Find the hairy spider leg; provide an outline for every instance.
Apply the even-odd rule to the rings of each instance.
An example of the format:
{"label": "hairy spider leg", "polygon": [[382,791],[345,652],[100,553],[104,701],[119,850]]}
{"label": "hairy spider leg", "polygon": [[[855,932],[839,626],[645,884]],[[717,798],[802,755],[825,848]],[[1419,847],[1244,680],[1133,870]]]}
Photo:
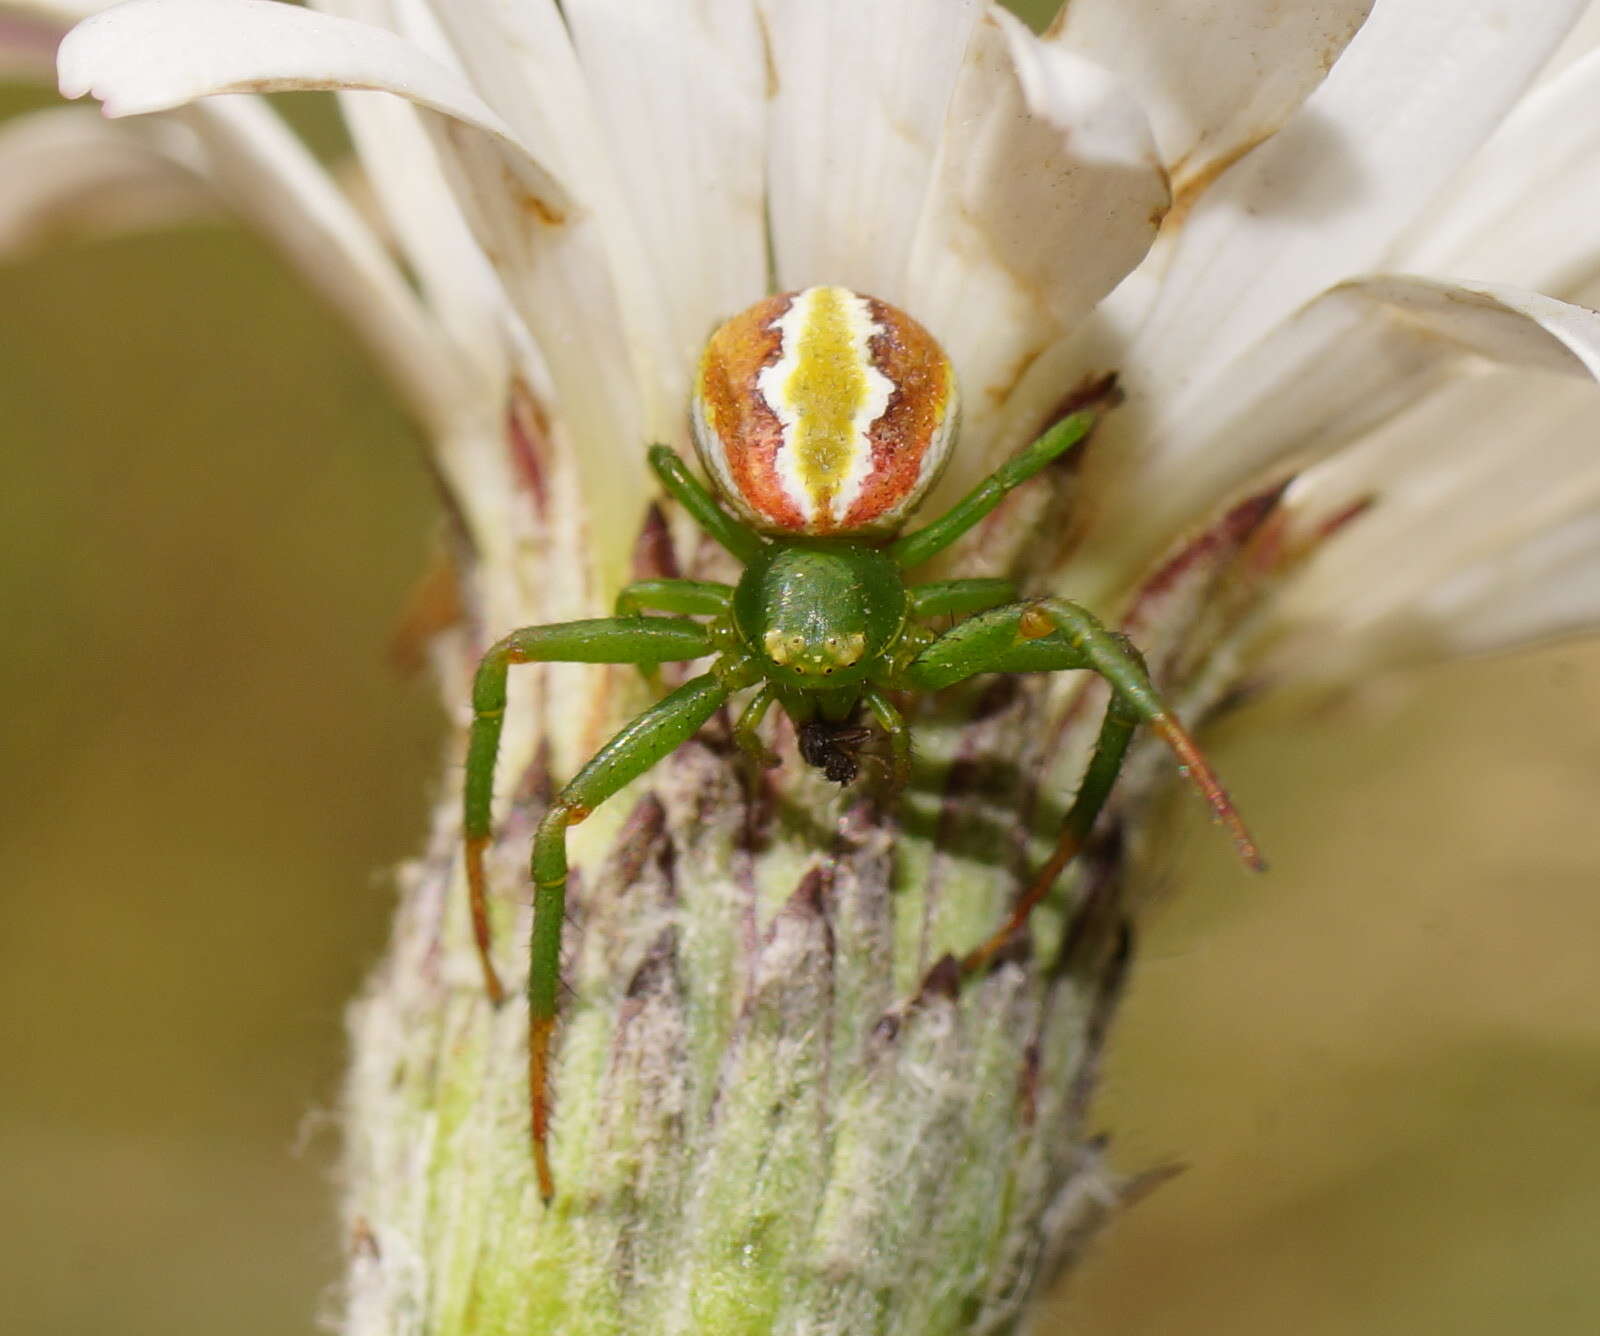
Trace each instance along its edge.
{"label": "hairy spider leg", "polygon": [[[722,583],[681,579],[650,579],[631,582],[617,595],[614,608],[617,617],[640,617],[646,609],[685,615],[706,615],[725,620],[731,611],[734,589]],[[638,665],[642,677],[651,691],[658,694],[661,689],[660,662],[645,662]]]}
{"label": "hairy spider leg", "polygon": [[861,700],[880,727],[889,737],[891,749],[891,765],[890,782],[894,791],[903,790],[909,782],[911,766],[911,733],[900,713],[885,695],[875,687],[868,687],[862,692]]}
{"label": "hairy spider leg", "polygon": [[1019,634],[1033,641],[1059,633],[1085,653],[1093,670],[1100,674],[1172,751],[1182,769],[1231,836],[1241,860],[1254,871],[1265,871],[1264,861],[1241,816],[1193,738],[1166,705],[1150,679],[1143,660],[1125,636],[1108,631],[1090,612],[1078,605],[1059,598],[1035,600],[1018,620]]}
{"label": "hairy spider leg", "polygon": [[1182,769],[1228,829],[1244,862],[1260,871],[1264,866],[1252,837],[1197,745],[1160,698],[1136,649],[1122,635],[1107,630],[1090,612],[1065,600],[1052,598],[1006,605],[981,612],[945,633],[920,653],[901,673],[897,684],[920,690],[939,690],[977,674],[1090,669],[1104,678],[1112,688],[1112,700],[1078,795],[1064,822],[1054,853],[1031,884],[1004,929],[968,956],[968,969],[981,967],[1022,925],[1085,840],[1112,789],[1137,723],[1147,723],[1174,753]]}
{"label": "hairy spider leg", "polygon": [[487,992],[496,1006],[505,998],[504,990],[493,964],[484,855],[491,836],[494,776],[507,696],[508,667],[513,664],[550,661],[650,664],[701,657],[712,651],[710,632],[699,624],[681,619],[632,617],[587,620],[518,629],[492,646],[483,656],[473,685],[473,717],[467,756],[464,795],[465,858],[474,934]]}
{"label": "hairy spider leg", "polygon": [[734,692],[755,678],[745,660],[719,660],[711,671],[689,681],[622,728],[560,792],[539,827],[534,840],[532,863],[535,897],[528,983],[529,1010],[529,1092],[534,1159],[540,1194],[548,1204],[555,1192],[548,1150],[549,1117],[548,1066],[551,1039],[556,1017],[567,874],[566,834],[569,827],[585,819],[599,805],[689,739]]}
{"label": "hairy spider leg", "polygon": [[759,729],[777,698],[775,690],[771,683],[765,683],[755,694],[741,712],[733,728],[733,740],[760,768],[772,768],[781,764],[781,758],[761,740]]}
{"label": "hairy spider leg", "polygon": [[962,957],[962,969],[967,975],[978,973],[1025,927],[1034,909],[1046,898],[1059,875],[1083,847],[1117,779],[1141,716],[1114,687],[1094,748],[1071,808],[1063,819],[1053,851],[1015,906],[1006,922],[989,939]]}
{"label": "hairy spider leg", "polygon": [[927,583],[908,588],[908,616],[915,618],[958,615],[965,616],[1018,600],[1018,592],[1015,581],[1005,578],[969,578]]}
{"label": "hairy spider leg", "polygon": [[725,615],[730,611],[734,592],[731,586],[722,583],[684,579],[652,579],[635,581],[624,587],[615,600],[615,614],[619,617],[638,616],[646,610],[687,615]]}
{"label": "hairy spider leg", "polygon": [[742,563],[747,564],[768,545],[766,540],[727,513],[715,498],[693,475],[680,457],[668,446],[656,443],[648,452],[649,463],[667,491],[676,499],[704,530]]}
{"label": "hairy spider leg", "polygon": [[886,550],[902,569],[913,568],[945,549],[996,508],[1007,495],[1085,439],[1099,418],[1094,410],[1082,410],[1059,421],[990,474],[938,519],[893,541]]}

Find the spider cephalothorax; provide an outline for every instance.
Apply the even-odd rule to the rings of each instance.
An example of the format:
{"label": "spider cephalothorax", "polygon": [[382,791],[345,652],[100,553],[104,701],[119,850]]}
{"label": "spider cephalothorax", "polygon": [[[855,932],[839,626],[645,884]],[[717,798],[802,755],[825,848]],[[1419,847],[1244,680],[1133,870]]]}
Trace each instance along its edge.
{"label": "spider cephalothorax", "polygon": [[[531,1114],[540,1191],[549,1199],[547,1060],[555,1016],[567,869],[566,830],[693,735],[730,696],[754,688],[733,729],[739,746],[766,765],[778,760],[760,739],[760,727],[774,702],[794,721],[801,757],[840,784],[856,779],[870,721],[887,736],[895,787],[909,779],[910,736],[892,694],[942,689],[977,674],[1089,669],[1106,678],[1113,692],[1095,749],[1052,854],[1003,925],[965,958],[968,973],[985,965],[1016,934],[1084,841],[1110,793],[1135,728],[1143,722],[1160,735],[1233,835],[1246,862],[1260,865],[1254,845],[1194,742],[1161,701],[1135,648],[1081,607],[1050,595],[1022,598],[1011,580],[984,577],[908,585],[903,573],[947,548],[1018,486],[1084,439],[1096,418],[1087,408],[1057,422],[932,523],[902,536],[899,531],[942,469],[954,442],[958,412],[955,376],[938,342],[910,316],[885,302],[838,287],[815,287],[765,299],[730,319],[710,337],[696,377],[691,412],[695,443],[718,494],[708,493],[671,449],[655,445],[648,458],[667,491],[745,567],[738,585],[674,579],[635,582],[620,593],[614,617],[515,630],[486,651],[477,675],[465,791],[465,836],[474,925],[487,989],[496,1002],[504,995],[492,961],[483,852],[490,838],[493,776],[510,664],[557,660],[649,664],[711,657],[710,666],[624,727],[555,797],[537,831],[533,854],[535,908],[529,973]],[[961,618],[941,635],[930,619]]]}

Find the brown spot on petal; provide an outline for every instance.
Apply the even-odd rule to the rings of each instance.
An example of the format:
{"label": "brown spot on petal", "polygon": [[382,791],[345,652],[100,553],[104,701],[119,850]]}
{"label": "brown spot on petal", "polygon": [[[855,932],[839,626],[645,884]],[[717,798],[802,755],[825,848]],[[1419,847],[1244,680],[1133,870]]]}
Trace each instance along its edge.
{"label": "brown spot on petal", "polygon": [[565,224],[566,216],[563,212],[535,193],[520,186],[513,192],[513,197],[520,211],[533,217],[546,226],[557,227]]}
{"label": "brown spot on petal", "polygon": [[632,564],[633,578],[637,580],[657,578],[679,578],[682,572],[663,510],[657,502],[650,502],[633,549]]}
{"label": "brown spot on petal", "polygon": [[1228,169],[1275,134],[1280,127],[1274,126],[1235,146],[1226,153],[1201,163],[1191,170],[1189,166],[1191,160],[1188,154],[1173,164],[1169,172],[1172,185],[1172,203],[1161,223],[1164,229],[1171,230],[1181,227],[1196,202]]}
{"label": "brown spot on petal", "polygon": [[535,514],[543,516],[548,510],[548,486],[546,478],[552,448],[549,417],[539,399],[520,378],[512,384],[507,420],[507,444],[516,475],[527,488]]}

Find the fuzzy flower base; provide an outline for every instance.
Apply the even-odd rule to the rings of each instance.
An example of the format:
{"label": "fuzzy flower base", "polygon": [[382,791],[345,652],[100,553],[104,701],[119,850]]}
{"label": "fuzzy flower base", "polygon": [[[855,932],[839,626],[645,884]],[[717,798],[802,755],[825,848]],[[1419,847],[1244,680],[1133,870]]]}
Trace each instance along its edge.
{"label": "fuzzy flower base", "polygon": [[[357,1065],[348,1090],[350,1229],[358,1244],[347,1330],[354,1336],[458,1333],[904,1333],[1013,1332],[1025,1303],[1125,1192],[1082,1132],[1083,1107],[1129,950],[1114,854],[1103,855],[1044,933],[1049,949],[1015,952],[963,986],[952,952],[979,941],[1015,893],[1029,846],[1017,816],[1030,800],[1025,738],[1038,717],[1034,692],[1010,691],[1008,700],[966,698],[986,716],[968,727],[924,719],[918,777],[897,818],[879,811],[869,783],[841,792],[789,759],[776,777],[755,782],[715,728],[662,765],[585,862],[568,931],[568,984],[554,1082],[556,1202],[543,1209],[533,1183],[527,1131],[525,1006],[489,1007],[466,942],[454,805],[441,809],[429,856],[408,868],[393,951],[353,1017]],[[516,806],[492,863],[500,886],[519,886],[538,802]],[[502,938],[525,939],[528,912],[503,902]]]}

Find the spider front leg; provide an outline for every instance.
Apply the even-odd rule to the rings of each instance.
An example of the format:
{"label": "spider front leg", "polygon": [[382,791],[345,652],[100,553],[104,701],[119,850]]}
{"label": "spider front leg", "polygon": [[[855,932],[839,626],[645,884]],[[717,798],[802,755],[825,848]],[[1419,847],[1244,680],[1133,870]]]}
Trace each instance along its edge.
{"label": "spider front leg", "polygon": [[914,618],[959,615],[968,615],[1014,601],[1018,597],[1015,582],[1005,578],[968,578],[922,584],[909,587],[908,615]]}
{"label": "spider front leg", "polygon": [[884,694],[875,688],[869,688],[862,694],[862,702],[889,738],[891,751],[890,785],[893,791],[898,792],[904,789],[909,782],[911,769],[911,732],[900,713]]}
{"label": "spider front leg", "polygon": [[1060,827],[1055,848],[1018,901],[1004,925],[961,960],[964,973],[979,973],[1026,925],[1034,909],[1045,899],[1060,873],[1084,846],[1119,774],[1140,716],[1122,695],[1113,689],[1095,746],[1074,800]]}
{"label": "spider front leg", "polygon": [[473,685],[473,709],[464,792],[465,859],[475,940],[488,994],[497,1006],[505,995],[492,961],[484,853],[490,839],[495,765],[502,731],[509,665],[547,661],[652,664],[700,657],[712,651],[711,635],[705,627],[687,620],[663,618],[610,618],[523,628],[501,639],[484,654]]}
{"label": "spider front leg", "polygon": [[1137,650],[1122,636],[1108,630],[1085,609],[1064,600],[1050,598],[991,609],[961,623],[925,649],[902,673],[903,685],[924,690],[938,690],[980,673],[1089,669],[1106,678],[1113,695],[1080,790],[1063,823],[1055,851],[1030,886],[1003,929],[967,957],[967,968],[978,969],[1019,929],[1087,837],[1110,794],[1137,724],[1146,722],[1172,749],[1182,768],[1230,832],[1243,861],[1259,870],[1264,866],[1251,836],[1196,744],[1159,696]]}
{"label": "spider front leg", "polygon": [[777,697],[770,683],[762,686],[741,712],[733,728],[733,739],[742,751],[761,769],[776,767],[781,763],[781,757],[762,741],[759,730]]}
{"label": "spider front leg", "polygon": [[[616,617],[640,617],[646,609],[681,614],[726,617],[731,611],[733,589],[726,584],[685,579],[651,579],[632,582],[620,591],[614,605]],[[652,692],[659,692],[660,684],[659,662],[644,662],[639,665],[641,675]]]}
{"label": "spider front leg", "polygon": [[618,594],[615,604],[615,612],[618,617],[638,616],[647,610],[689,615],[722,615],[730,611],[734,589],[723,583],[682,579],[652,579],[632,582]]}
{"label": "spider front leg", "polygon": [[1008,493],[1037,475],[1045,467],[1084,440],[1099,418],[1094,410],[1082,410],[1061,420],[999,467],[943,515],[922,528],[904,535],[888,546],[888,552],[902,569],[912,568],[944,550],[996,508]]}
{"label": "spider front leg", "polygon": [[548,1151],[549,1114],[548,1071],[550,1043],[556,1017],[560,967],[560,948],[568,870],[565,836],[569,827],[585,819],[599,805],[689,739],[734,692],[756,680],[745,660],[719,660],[712,670],[684,684],[619,731],[559,793],[537,829],[531,862],[535,896],[528,982],[529,1014],[529,1095],[534,1159],[540,1194],[549,1203],[555,1192]]}
{"label": "spider front leg", "polygon": [[742,563],[747,564],[767,546],[766,541],[731,516],[693,475],[678,455],[670,447],[658,444],[649,448],[648,459],[651,467],[668,492],[681,504],[704,530]]}

